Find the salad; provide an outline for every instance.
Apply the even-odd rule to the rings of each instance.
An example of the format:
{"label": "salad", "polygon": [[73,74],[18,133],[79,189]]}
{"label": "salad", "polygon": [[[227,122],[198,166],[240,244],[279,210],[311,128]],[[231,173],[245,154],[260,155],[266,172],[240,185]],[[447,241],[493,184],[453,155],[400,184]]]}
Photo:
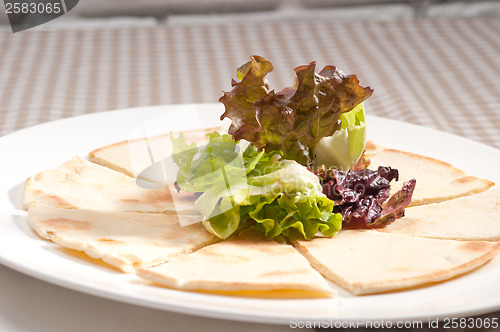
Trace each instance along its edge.
{"label": "salad", "polygon": [[199,147],[194,143],[189,144],[181,133],[177,138],[172,133],[173,151],[172,158],[179,168],[176,182],[178,189],[198,194],[195,205],[202,215],[205,228],[223,240],[244,229],[255,228],[270,238],[287,237],[294,233],[308,240],[316,236],[333,237],[346,224],[371,227],[387,224],[404,215],[404,207],[409,204],[416,180],[407,182],[400,191],[389,198],[390,182],[398,177],[397,170],[382,166],[376,171],[366,169],[368,163],[364,157],[366,130],[363,102],[374,93],[371,88],[361,86],[355,75],[347,75],[333,66],[327,66],[316,74],[314,62],[295,68],[296,78],[293,85],[278,92],[271,89],[265,76],[274,69],[272,64],[261,56],[253,56],[250,61],[238,68],[237,75],[239,82],[232,80],[232,90],[223,94],[219,101],[224,104],[225,110],[220,119],[231,118],[228,134],[210,133],[208,144]]}

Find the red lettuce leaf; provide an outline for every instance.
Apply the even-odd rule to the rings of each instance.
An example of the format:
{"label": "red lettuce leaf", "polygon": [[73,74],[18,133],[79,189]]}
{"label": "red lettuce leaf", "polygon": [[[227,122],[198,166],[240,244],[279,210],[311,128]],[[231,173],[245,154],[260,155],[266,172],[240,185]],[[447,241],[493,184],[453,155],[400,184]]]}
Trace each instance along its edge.
{"label": "red lettuce leaf", "polygon": [[404,182],[401,189],[392,196],[390,198],[386,203],[383,208],[381,214],[374,222],[373,226],[379,226],[388,224],[399,218],[404,217],[404,209],[411,201],[412,195],[416,185],[416,179],[411,179],[410,181]]}
{"label": "red lettuce leaf", "polygon": [[259,149],[263,149],[268,152],[274,150],[283,151],[285,159],[291,159],[305,165],[314,159],[314,147],[321,138],[332,135],[340,126],[340,115],[349,111],[368,98],[373,92],[372,88],[360,86],[357,77],[353,75],[347,75],[333,66],[327,66],[319,73],[315,73],[315,62],[294,69],[297,77],[294,86],[279,92],[271,91],[265,77],[273,68],[270,62],[259,56],[252,56],[251,61],[238,68],[238,78],[242,80],[238,82],[233,80],[232,85],[233,89],[226,93],[218,100],[225,105],[225,111],[220,120],[229,117],[232,121],[229,131],[235,141],[244,139],[250,142]]}
{"label": "red lettuce leaf", "polygon": [[377,171],[367,169],[357,170],[350,170],[346,172],[331,169],[325,170],[323,167],[314,173],[320,177],[324,195],[336,203],[334,211],[342,214],[344,224],[351,224],[357,227],[361,226],[376,227],[388,224],[403,216],[405,207],[411,202],[411,198],[417,181],[413,179],[403,184],[402,189],[389,198],[390,183],[393,179],[398,180],[398,171],[389,167],[379,167]]}

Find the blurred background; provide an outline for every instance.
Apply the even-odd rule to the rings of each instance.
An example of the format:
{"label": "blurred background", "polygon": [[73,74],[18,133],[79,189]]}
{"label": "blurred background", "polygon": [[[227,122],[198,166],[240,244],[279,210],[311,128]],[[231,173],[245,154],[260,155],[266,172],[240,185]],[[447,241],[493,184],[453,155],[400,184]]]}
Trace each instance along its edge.
{"label": "blurred background", "polygon": [[295,67],[316,60],[319,68],[331,63],[348,73],[355,73],[363,85],[370,85],[376,92],[367,102],[368,113],[439,129],[500,147],[500,135],[497,124],[500,105],[497,88],[500,84],[500,0],[160,0],[83,0],[65,15],[40,26],[13,34],[4,10],[0,10],[0,48],[3,58],[0,67],[0,136],[42,122],[88,113],[139,106],[187,103],[214,103],[228,88],[237,68],[255,54],[263,56],[273,63],[275,70],[268,77],[272,87],[279,90],[293,83]]}
{"label": "blurred background", "polygon": [[[240,17],[245,14],[245,18],[261,20],[271,17],[288,18],[306,17],[310,15],[317,15],[339,19],[351,20],[355,18],[360,19],[388,19],[451,17],[500,17],[500,2],[496,0],[250,0],[145,0],[141,1],[127,0],[83,0],[72,10],[70,15],[66,15],[64,19],[80,20],[102,18],[134,17],[139,18],[154,18],[157,23],[170,23],[188,20],[208,20],[215,21],[228,19],[231,14]],[[0,14],[0,24],[8,24],[8,20],[3,10]]]}

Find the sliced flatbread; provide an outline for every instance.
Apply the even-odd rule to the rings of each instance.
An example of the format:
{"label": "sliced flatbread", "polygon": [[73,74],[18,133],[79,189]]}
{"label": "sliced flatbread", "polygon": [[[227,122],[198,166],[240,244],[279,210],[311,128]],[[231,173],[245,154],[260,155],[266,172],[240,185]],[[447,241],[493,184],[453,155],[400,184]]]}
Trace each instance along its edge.
{"label": "sliced flatbread", "polygon": [[175,214],[156,214],[131,212],[97,211],[74,209],[63,209],[35,203],[30,205],[28,214],[31,227],[43,238],[50,240],[63,247],[85,252],[89,256],[96,259],[101,259],[105,262],[125,272],[133,272],[137,268],[159,264],[177,255],[190,252],[208,244],[215,242],[214,236],[207,232],[201,223],[181,228]]}
{"label": "sliced flatbread", "polygon": [[393,223],[377,230],[384,232],[410,235],[434,238],[464,240],[477,240],[496,241],[500,240],[500,186],[475,195],[458,198],[440,203],[413,207],[406,209],[405,213],[405,217],[397,220]]}
{"label": "sliced flatbread", "polygon": [[215,292],[238,295],[247,294],[254,292],[260,293],[274,291],[297,291],[309,293],[309,295],[319,297],[331,296],[335,293],[328,285],[325,279],[311,267],[307,260],[291,246],[286,244],[280,244],[272,240],[264,238],[261,234],[248,231],[238,237],[205,247],[191,254],[173,258],[169,262],[151,268],[138,270],[138,275],[143,278],[168,287],[182,290]]}
{"label": "sliced flatbread", "polygon": [[342,230],[335,236],[331,238],[318,238],[308,241],[293,241],[294,246],[308,259],[312,266],[329,279],[356,295],[370,294],[396,290],[442,281],[467,272],[483,264],[496,255],[500,250],[500,242],[440,240],[383,233],[372,230]]}
{"label": "sliced flatbread", "polygon": [[399,181],[391,183],[391,195],[398,191],[403,183],[413,178],[417,180],[415,189],[410,206],[414,206],[439,202],[484,191],[495,185],[490,181],[472,176],[468,176],[465,172],[445,162],[415,154],[391,149],[384,149],[380,150],[374,150],[375,152],[369,156],[371,162],[369,168],[376,169],[380,166],[388,166],[398,169],[399,173]]}
{"label": "sliced flatbread", "polygon": [[[90,152],[88,156],[89,160],[96,163],[123,173],[131,177],[137,177],[146,169],[153,164],[171,156],[172,152],[172,145],[169,134],[168,134],[153,137],[129,140],[124,141],[105,146]],[[208,142],[206,134],[216,131],[225,132],[221,127],[214,127],[212,128],[183,131],[182,133],[186,138],[188,142],[194,142],[199,146]],[[147,180],[154,182],[155,179],[142,176]],[[178,132],[173,134],[177,137],[180,133]]]}
{"label": "sliced flatbread", "polygon": [[381,145],[375,144],[373,141],[367,140],[365,145],[365,149],[364,153],[365,157],[369,158],[378,152],[382,151],[385,147]]}
{"label": "sliced flatbread", "polygon": [[190,193],[171,191],[167,188],[155,189],[148,189],[138,185],[135,179],[118,172],[91,162],[77,156],[55,169],[41,172],[27,179],[24,190],[23,204],[26,210],[34,202],[70,209],[74,208],[98,210],[167,213],[175,213],[199,216],[199,213],[194,206],[195,196]]}

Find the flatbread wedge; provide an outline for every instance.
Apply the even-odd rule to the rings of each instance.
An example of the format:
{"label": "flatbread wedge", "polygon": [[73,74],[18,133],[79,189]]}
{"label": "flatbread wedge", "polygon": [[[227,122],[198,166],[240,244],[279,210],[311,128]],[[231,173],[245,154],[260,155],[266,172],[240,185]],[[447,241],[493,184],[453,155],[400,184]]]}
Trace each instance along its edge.
{"label": "flatbread wedge", "polygon": [[[134,178],[140,176],[143,171],[153,164],[171,156],[172,152],[172,145],[169,134],[157,136],[123,141],[102,147],[89,152],[88,159],[93,162],[120,172]],[[209,128],[183,131],[174,133],[176,137],[181,133],[185,136],[188,142],[193,142],[199,145],[209,143],[206,134],[216,131],[225,132],[221,127]],[[142,176],[145,179],[154,182],[154,179]]]}
{"label": "flatbread wedge", "polygon": [[399,219],[395,222],[377,230],[389,233],[410,235],[433,238],[464,240],[475,240],[496,241],[500,240],[500,186],[475,195],[462,197],[439,203],[413,207],[406,209],[404,218]]}
{"label": "flatbread wedge", "polygon": [[378,232],[374,230],[343,230],[331,238],[318,238],[308,241],[294,241],[293,245],[308,259],[312,266],[329,279],[356,295],[360,295],[385,292],[438,282],[463,274],[485,263],[496,255],[500,250],[500,242],[439,240]]}
{"label": "flatbread wedge", "polygon": [[252,231],[245,231],[237,237],[205,247],[191,254],[175,257],[168,262],[151,268],[139,269],[137,275],[145,279],[172,288],[183,290],[213,292],[229,295],[245,295],[258,294],[262,296],[266,292],[271,292],[279,297],[279,291],[294,291],[299,293],[301,297],[305,296],[318,297],[330,297],[335,293],[328,285],[325,279],[311,267],[307,260],[290,245],[278,243]]}
{"label": "flatbread wedge", "polygon": [[31,226],[41,238],[47,239],[63,247],[85,252],[89,256],[103,261],[125,272],[134,272],[137,268],[149,266],[161,263],[175,256],[195,250],[201,247],[215,242],[214,236],[207,232],[201,223],[181,228],[175,214],[159,214],[107,211],[96,211],[77,209],[63,209],[41,204],[34,203],[29,206],[28,218]]}
{"label": "flatbread wedge", "polygon": [[388,166],[398,169],[399,173],[399,181],[391,183],[391,195],[398,191],[403,183],[413,178],[416,178],[416,187],[409,206],[415,206],[439,202],[484,191],[493,186],[494,182],[468,175],[460,169],[456,168],[448,163],[431,158],[407,152],[391,149],[371,149],[372,153],[368,155],[371,162],[369,168],[376,169],[380,166]]}
{"label": "flatbread wedge", "polygon": [[[175,213],[200,216],[193,204],[196,198],[192,193],[178,193],[165,187],[158,189],[150,189],[137,185],[136,180],[121,173],[88,161],[77,156],[55,169],[43,171],[27,179],[24,190],[23,206],[26,210],[34,201],[60,208],[75,209],[73,208],[112,211],[121,211],[163,213]],[[151,183],[149,187],[155,187]]]}

